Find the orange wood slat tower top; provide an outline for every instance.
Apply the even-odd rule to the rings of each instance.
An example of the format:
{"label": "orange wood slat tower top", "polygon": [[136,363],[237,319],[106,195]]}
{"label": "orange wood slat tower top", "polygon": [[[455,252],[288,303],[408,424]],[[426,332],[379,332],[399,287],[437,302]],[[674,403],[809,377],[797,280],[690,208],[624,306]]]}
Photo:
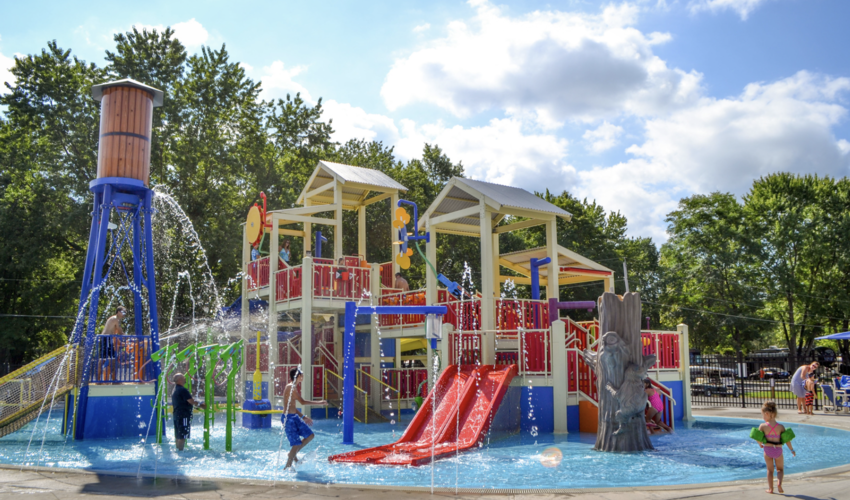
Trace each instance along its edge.
{"label": "orange wood slat tower top", "polygon": [[141,180],[147,186],[149,182],[153,107],[162,106],[163,93],[156,89],[129,79],[92,86],[93,99],[101,101],[101,111],[97,174],[97,178],[112,177],[121,177]]}

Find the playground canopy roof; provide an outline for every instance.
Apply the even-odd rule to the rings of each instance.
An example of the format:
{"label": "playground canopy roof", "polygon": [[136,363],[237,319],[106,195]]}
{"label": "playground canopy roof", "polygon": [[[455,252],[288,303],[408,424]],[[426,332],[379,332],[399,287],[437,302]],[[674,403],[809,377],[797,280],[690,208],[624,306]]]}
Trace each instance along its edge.
{"label": "playground canopy roof", "polygon": [[319,161],[316,168],[296,201],[297,204],[305,204],[306,200],[330,204],[334,202],[332,189],[335,183],[341,184],[343,203],[348,208],[353,208],[363,203],[365,197],[369,192],[394,193],[401,191],[407,191],[407,188],[378,170],[347,165],[326,161]]}
{"label": "playground canopy roof", "polygon": [[[454,177],[446,185],[426,212],[422,219],[429,218],[429,225],[439,232],[457,233],[474,235],[479,232],[480,220],[480,207],[482,203],[490,214],[495,226],[507,215],[535,220],[551,220],[557,216],[570,221],[571,214],[560,208],[525,190],[520,188],[458,177]],[[528,224],[524,227],[529,227],[536,224]]]}
{"label": "playground canopy roof", "polygon": [[[557,245],[559,273],[559,285],[605,280],[613,277],[613,271],[591,260],[561,246]],[[523,284],[530,282],[531,270],[530,262],[532,258],[543,259],[547,257],[546,247],[540,247],[500,255],[499,262],[500,266],[513,270],[524,277],[524,279],[518,279],[502,275],[502,280],[513,279],[516,283]],[[542,285],[548,278],[548,266],[540,266],[539,273]]]}

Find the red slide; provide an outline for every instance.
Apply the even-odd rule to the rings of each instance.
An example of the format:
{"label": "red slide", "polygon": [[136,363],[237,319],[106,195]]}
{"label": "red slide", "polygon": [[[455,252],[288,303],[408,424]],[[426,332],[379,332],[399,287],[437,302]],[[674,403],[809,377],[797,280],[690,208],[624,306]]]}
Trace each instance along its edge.
{"label": "red slide", "polygon": [[491,420],[517,371],[517,365],[494,366],[490,365],[451,365],[443,372],[437,381],[436,390],[432,390],[402,436],[396,443],[329,456],[329,461],[334,462],[397,465],[422,465],[430,462],[432,457],[432,443],[434,459],[474,447],[484,438],[489,427]]}

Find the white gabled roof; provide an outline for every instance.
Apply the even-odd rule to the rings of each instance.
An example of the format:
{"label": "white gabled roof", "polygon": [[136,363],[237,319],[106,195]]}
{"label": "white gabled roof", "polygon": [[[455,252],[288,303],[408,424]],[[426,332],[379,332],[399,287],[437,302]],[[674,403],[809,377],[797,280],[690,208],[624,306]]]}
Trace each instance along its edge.
{"label": "white gabled roof", "polygon": [[[377,170],[331,162],[322,160],[317,165],[313,173],[298,198],[296,203],[303,204],[305,195],[309,192],[336,180],[344,185],[343,190],[344,198],[356,198],[371,190],[384,192],[393,191],[408,191],[405,187],[384,173]],[[347,184],[357,184],[361,187],[345,185]]]}
{"label": "white gabled roof", "polygon": [[[561,217],[567,220],[571,219],[570,213],[521,188],[458,177],[454,177],[446,185],[426,212],[426,216],[449,214],[470,208],[477,205],[482,201],[492,209],[491,217],[495,220],[503,211],[503,207]],[[481,225],[477,215],[454,219],[454,223],[475,226]]]}
{"label": "white gabled roof", "polygon": [[353,182],[377,187],[407,191],[405,187],[387,175],[377,170],[325,161],[320,161],[319,165],[336,174],[339,179],[344,182]]}
{"label": "white gabled roof", "polygon": [[545,212],[568,219],[572,218],[570,213],[521,188],[508,186],[465,178],[455,178],[461,183],[465,184],[502,205],[510,207]]}

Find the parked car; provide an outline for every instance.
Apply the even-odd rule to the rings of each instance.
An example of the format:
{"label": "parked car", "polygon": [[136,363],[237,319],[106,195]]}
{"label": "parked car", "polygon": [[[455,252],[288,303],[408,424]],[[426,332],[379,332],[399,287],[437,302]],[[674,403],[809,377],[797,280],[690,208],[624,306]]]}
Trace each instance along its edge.
{"label": "parked car", "polygon": [[775,357],[788,356],[789,352],[789,348],[783,348],[776,346],[770,346],[770,347],[756,351],[750,354],[753,357]]}
{"label": "parked car", "polygon": [[736,398],[738,394],[736,379],[736,370],[731,368],[723,368],[712,366],[690,366],[692,394],[702,394],[707,396],[716,395],[731,395]]}
{"label": "parked car", "polygon": [[691,384],[692,395],[702,395],[707,397],[718,396],[726,396],[730,395],[729,389],[726,386],[713,384]]}
{"label": "parked car", "polygon": [[754,380],[758,380],[762,378],[761,371],[763,369],[764,373],[763,378],[766,379],[772,379],[785,380],[790,378],[791,374],[787,371],[781,368],[777,367],[764,367],[762,369],[756,370],[749,374],[748,379]]}

